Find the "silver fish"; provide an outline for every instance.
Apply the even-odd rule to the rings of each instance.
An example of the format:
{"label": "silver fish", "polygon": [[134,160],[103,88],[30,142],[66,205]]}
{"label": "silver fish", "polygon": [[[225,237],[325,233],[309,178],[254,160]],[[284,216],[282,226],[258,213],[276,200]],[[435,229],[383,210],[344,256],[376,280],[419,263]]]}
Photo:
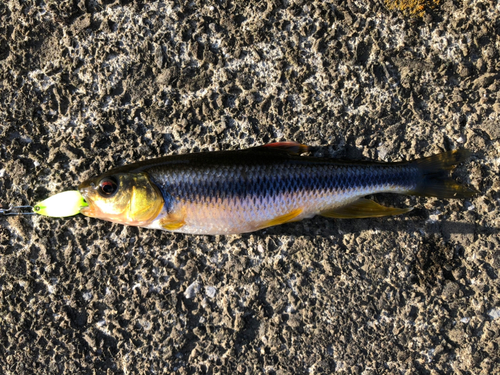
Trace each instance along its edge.
{"label": "silver fish", "polygon": [[194,234],[234,234],[250,232],[272,226],[320,215],[335,218],[363,218],[395,215],[408,212],[412,208],[398,208],[386,207],[363,197],[374,193],[391,193],[461,199],[472,197],[477,191],[461,184],[449,177],[449,171],[469,156],[468,150],[456,150],[408,162],[386,163],[366,161],[344,161],[327,158],[299,156],[309,150],[307,146],[291,142],[281,142],[243,150],[200,153],[172,156],[149,160],[117,168],[81,183],[79,189],[89,206],[81,209],[81,213],[88,216],[124,224]]}

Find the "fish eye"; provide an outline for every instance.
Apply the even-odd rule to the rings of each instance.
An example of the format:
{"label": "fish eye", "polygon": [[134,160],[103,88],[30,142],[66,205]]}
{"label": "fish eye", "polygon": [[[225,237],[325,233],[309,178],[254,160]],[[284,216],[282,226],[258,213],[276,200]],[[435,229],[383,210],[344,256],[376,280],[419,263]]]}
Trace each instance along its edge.
{"label": "fish eye", "polygon": [[118,185],[116,179],[112,177],[106,177],[102,179],[101,179],[99,183],[98,192],[101,196],[106,197],[110,197],[114,195],[117,191],[118,189]]}

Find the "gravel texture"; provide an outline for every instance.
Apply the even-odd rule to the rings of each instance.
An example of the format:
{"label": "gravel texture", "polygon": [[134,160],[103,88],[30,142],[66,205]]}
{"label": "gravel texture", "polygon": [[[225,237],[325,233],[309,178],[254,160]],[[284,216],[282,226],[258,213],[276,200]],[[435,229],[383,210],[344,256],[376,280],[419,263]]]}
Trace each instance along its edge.
{"label": "gravel texture", "polygon": [[415,210],[401,217],[358,220],[333,220],[320,217],[239,236],[192,236],[127,227],[88,218],[0,217],[0,374],[318,374],[335,372],[353,374],[500,374],[500,238],[500,124],[500,7],[496,1],[445,1],[416,19],[388,10],[382,1],[209,0],[205,1],[7,0],[0,2],[0,204],[32,204],[54,193],[75,188],[81,180],[117,165],[168,154],[250,147],[273,141],[291,140],[319,147],[314,155],[386,161],[408,160],[463,146],[473,151],[470,161],[456,170],[456,177],[482,191],[471,201],[383,195],[378,200],[397,206],[415,205]]}

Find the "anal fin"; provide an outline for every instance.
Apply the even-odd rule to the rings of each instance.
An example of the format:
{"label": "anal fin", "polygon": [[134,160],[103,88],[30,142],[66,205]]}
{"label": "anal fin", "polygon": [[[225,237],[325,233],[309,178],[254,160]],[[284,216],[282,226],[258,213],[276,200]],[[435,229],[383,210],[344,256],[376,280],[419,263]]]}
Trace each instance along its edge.
{"label": "anal fin", "polygon": [[325,217],[346,219],[355,218],[367,218],[389,216],[403,214],[412,210],[412,208],[396,208],[383,206],[369,199],[361,198],[351,204],[338,208],[321,212],[320,214]]}
{"label": "anal fin", "polygon": [[278,225],[294,221],[294,219],[302,213],[303,209],[299,207],[299,209],[294,210],[284,215],[275,218],[266,222],[259,226],[259,230],[264,228]]}

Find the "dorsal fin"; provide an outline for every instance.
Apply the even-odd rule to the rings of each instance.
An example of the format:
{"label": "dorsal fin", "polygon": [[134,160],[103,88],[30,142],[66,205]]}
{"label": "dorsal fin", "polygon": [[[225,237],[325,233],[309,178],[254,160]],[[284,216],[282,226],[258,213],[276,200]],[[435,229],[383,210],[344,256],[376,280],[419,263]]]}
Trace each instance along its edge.
{"label": "dorsal fin", "polygon": [[288,153],[292,155],[300,155],[309,151],[310,147],[306,145],[294,142],[276,142],[256,147],[258,149],[273,149],[283,151]]}

